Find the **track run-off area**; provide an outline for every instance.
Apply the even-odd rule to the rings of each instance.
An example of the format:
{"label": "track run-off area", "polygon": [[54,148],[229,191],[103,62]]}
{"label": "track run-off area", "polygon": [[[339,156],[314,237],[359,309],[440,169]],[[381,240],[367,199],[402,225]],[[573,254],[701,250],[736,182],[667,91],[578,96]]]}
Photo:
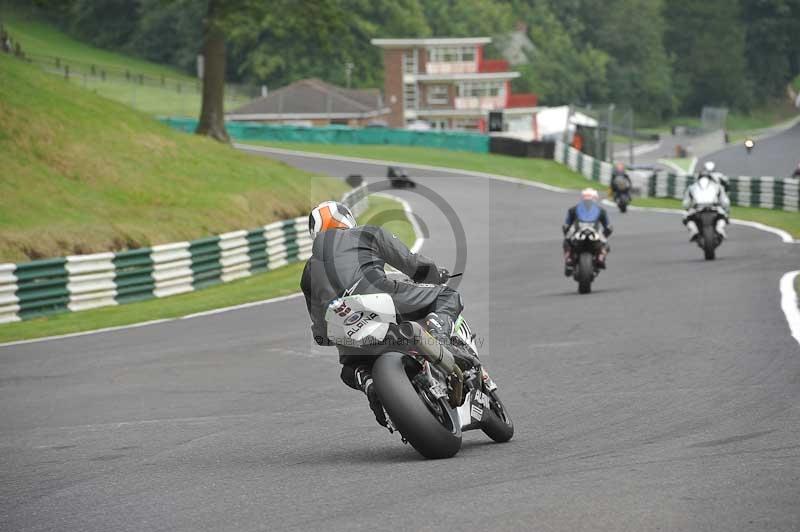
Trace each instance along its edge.
{"label": "track run-off area", "polygon": [[[588,296],[578,295],[575,281],[563,276],[560,227],[577,194],[472,175],[410,168],[420,188],[393,192],[411,205],[426,236],[422,252],[453,270],[457,252],[451,221],[430,198],[441,196],[458,216],[466,234],[466,267],[459,287],[483,357],[517,426],[514,440],[496,445],[479,432],[465,432],[463,449],[453,460],[427,461],[376,424],[363,396],[340,383],[336,350],[314,345],[303,299],[298,297],[218,313],[93,334],[0,347],[0,530],[32,531],[461,529],[598,530],[797,530],[800,520],[800,350],[782,308],[781,279],[800,265],[800,247],[752,226],[733,225],[714,262],[705,262],[675,213],[633,210],[623,215],[609,208],[614,229],[607,271],[601,273]],[[385,176],[386,165],[258,150],[302,169],[338,176]]]}

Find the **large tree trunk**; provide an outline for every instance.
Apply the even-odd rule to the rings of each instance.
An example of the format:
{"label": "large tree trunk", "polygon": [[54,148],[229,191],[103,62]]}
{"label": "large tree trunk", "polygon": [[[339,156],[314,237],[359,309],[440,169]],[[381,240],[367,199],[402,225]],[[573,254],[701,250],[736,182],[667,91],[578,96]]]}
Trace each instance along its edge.
{"label": "large tree trunk", "polygon": [[225,50],[224,34],[220,26],[221,11],[223,0],[209,0],[208,12],[205,25],[203,52],[204,60],[203,86],[201,116],[195,134],[206,135],[221,142],[230,142],[229,137],[225,128],[224,117]]}

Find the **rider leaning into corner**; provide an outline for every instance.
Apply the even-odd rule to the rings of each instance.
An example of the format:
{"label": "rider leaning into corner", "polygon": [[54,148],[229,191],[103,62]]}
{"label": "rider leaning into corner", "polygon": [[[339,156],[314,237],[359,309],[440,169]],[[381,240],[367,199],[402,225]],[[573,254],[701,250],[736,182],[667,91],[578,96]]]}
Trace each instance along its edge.
{"label": "rider leaning into corner", "polygon": [[[603,236],[607,239],[613,231],[607,212],[599,203],[599,195],[596,189],[587,188],[581,191],[581,199],[576,205],[568,209],[565,221],[562,229],[564,236],[563,246],[565,266],[565,276],[571,276],[574,271],[575,258],[570,243],[570,239],[578,222],[589,223],[601,223],[603,230]],[[603,243],[603,248],[597,257],[597,266],[605,270],[605,261],[610,248],[606,239]]]}
{"label": "rider leaning into corner", "polygon": [[699,205],[711,205],[721,207],[724,212],[724,216],[718,219],[715,228],[720,237],[726,238],[725,226],[729,223],[730,201],[725,190],[724,185],[727,181],[723,175],[714,172],[714,162],[705,162],[704,168],[699,173],[696,181],[685,190],[683,200],[683,207],[686,211],[683,222],[690,234],[690,241],[695,241],[699,236],[699,229],[693,217]]}
{"label": "rider leaning into corner", "polygon": [[[433,337],[445,344],[449,343],[453,323],[464,308],[460,294],[444,284],[450,278],[447,270],[438,268],[433,261],[419,254],[412,253],[396,236],[377,226],[358,226],[350,209],[340,202],[326,201],[314,208],[309,215],[309,230],[313,239],[312,254],[305,266],[301,280],[301,286],[312,322],[311,329],[316,343],[325,346],[336,345],[328,339],[325,312],[331,301],[344,295],[386,293],[392,296],[399,317],[405,321],[416,321],[424,318],[428,330]],[[385,427],[386,421],[383,408],[372,385],[371,368],[375,358],[351,347],[337,345],[342,366],[341,379],[347,386],[365,393],[378,422]],[[412,283],[387,278],[384,267],[387,263],[412,279]]]}

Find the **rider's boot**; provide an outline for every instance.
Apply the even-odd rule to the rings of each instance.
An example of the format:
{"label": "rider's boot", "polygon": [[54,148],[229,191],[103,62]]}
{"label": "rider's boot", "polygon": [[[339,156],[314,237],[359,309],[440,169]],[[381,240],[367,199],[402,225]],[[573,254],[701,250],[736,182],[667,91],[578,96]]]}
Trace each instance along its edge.
{"label": "rider's boot", "polygon": [[451,318],[444,314],[439,314],[432,312],[425,317],[425,324],[428,332],[443,345],[450,345],[450,337],[453,327],[453,323]]}
{"label": "rider's boot", "polygon": [[715,230],[716,228],[716,232],[723,238],[726,238],[726,233],[725,229],[726,225],[726,220],[723,218],[721,218],[717,220]]}
{"label": "rider's boot", "polygon": [[361,366],[354,371],[355,378],[355,382],[368,399],[370,407],[374,414],[378,423],[383,426],[387,426],[387,422],[384,409],[378,398],[371,375],[370,370],[366,367]]}
{"label": "rider's boot", "polygon": [[564,258],[565,266],[564,273],[566,277],[571,276],[574,272],[574,263],[571,251],[564,251]]}
{"label": "rider's boot", "polygon": [[695,242],[699,237],[699,230],[695,221],[691,220],[686,222],[686,227],[690,234],[690,242]]}

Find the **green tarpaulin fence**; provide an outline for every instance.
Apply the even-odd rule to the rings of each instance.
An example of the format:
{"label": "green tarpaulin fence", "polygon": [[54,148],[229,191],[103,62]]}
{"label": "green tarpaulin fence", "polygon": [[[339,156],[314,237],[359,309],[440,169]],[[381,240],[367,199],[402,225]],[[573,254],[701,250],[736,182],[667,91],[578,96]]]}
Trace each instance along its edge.
{"label": "green tarpaulin fence", "polygon": [[[226,127],[231,138],[240,141],[273,141],[307,143],[348,144],[371,144],[417,146],[483,153],[489,153],[489,136],[477,133],[438,131],[414,131],[384,128],[353,128],[341,126],[311,127],[284,125],[271,125],[242,122],[227,122]],[[197,120],[180,118],[161,118],[162,122],[180,131],[193,132],[197,124]]]}

